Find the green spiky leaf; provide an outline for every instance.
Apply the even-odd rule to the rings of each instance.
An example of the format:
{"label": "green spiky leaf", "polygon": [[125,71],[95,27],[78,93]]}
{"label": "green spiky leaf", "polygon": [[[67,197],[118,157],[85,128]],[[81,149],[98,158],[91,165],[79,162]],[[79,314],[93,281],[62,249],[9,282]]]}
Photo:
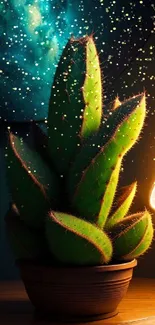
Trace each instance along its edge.
{"label": "green spiky leaf", "polygon": [[41,227],[44,223],[44,219],[51,206],[56,207],[59,199],[59,185],[58,180],[53,172],[49,168],[41,158],[37,152],[31,150],[23,140],[17,136],[10,133],[9,140],[6,152],[7,163],[8,167],[7,170],[10,187],[13,201],[16,205],[20,213],[22,219],[29,225],[35,227]]}
{"label": "green spiky leaf", "polygon": [[114,252],[113,251],[114,259],[127,261],[136,258],[144,253],[149,247],[152,241],[153,237],[153,229],[152,220],[150,215],[148,211],[146,211],[129,216],[117,223],[114,227],[110,229],[109,235],[112,239]]}
{"label": "green spiky leaf", "polygon": [[109,217],[108,218],[104,227],[104,229],[108,230],[109,229],[115,225],[115,223],[116,223],[124,218],[128,212],[136,192],[137,184],[136,182],[135,182],[130,185],[122,188],[121,188],[118,193],[118,199],[115,206],[114,210],[111,216]]}
{"label": "green spiky leaf", "polygon": [[112,245],[110,240],[106,234],[95,226],[83,220],[72,215],[52,211],[47,219],[46,224],[46,235],[49,246],[49,248],[54,255],[56,255],[57,259],[64,263],[80,265],[98,265],[109,262],[111,258],[112,254]]}
{"label": "green spiky leaf", "polygon": [[85,37],[80,39],[70,39],[67,44],[60,59],[56,72],[52,89],[49,107],[48,122],[49,152],[56,169],[62,174],[69,168],[69,163],[74,156],[83,138],[85,138],[89,136],[98,129],[100,124],[102,111],[101,73],[100,68],[99,61],[95,45],[92,37]]}
{"label": "green spiky leaf", "polygon": [[95,222],[101,227],[104,226],[112,204],[117,184],[122,158],[138,139],[140,132],[142,128],[145,116],[145,96],[142,94],[124,102],[117,110],[114,110],[105,125],[100,128],[97,134],[88,139],[84,144],[80,152],[76,157],[74,162],[70,170],[67,184],[70,200],[73,207],[77,213],[88,220]]}

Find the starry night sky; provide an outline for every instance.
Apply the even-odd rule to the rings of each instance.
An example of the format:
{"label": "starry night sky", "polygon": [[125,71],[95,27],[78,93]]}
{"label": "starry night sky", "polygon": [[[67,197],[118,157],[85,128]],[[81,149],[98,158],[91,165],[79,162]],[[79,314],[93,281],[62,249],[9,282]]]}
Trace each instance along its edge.
{"label": "starry night sky", "polygon": [[104,97],[104,104],[112,100],[117,90],[121,98],[125,98],[143,90],[145,88],[150,96],[153,86],[154,80],[153,69],[148,70],[154,59],[154,22],[155,8],[154,1],[142,0],[131,1],[117,0],[58,0],[9,0],[0,2],[0,39],[1,43],[0,50],[0,87],[1,91],[0,112],[1,118],[11,121],[23,121],[32,119],[39,120],[43,119],[47,117],[48,105],[52,82],[58,61],[64,46],[71,35],[77,37],[92,33],[94,34],[94,38],[100,55],[100,60],[103,71],[104,79],[103,81],[105,90]]}
{"label": "starry night sky", "polygon": [[[49,99],[53,78],[60,55],[69,37],[73,35],[77,37],[92,33],[98,50],[103,76],[103,108],[118,95],[121,101],[145,90],[147,97],[147,109],[148,113],[140,140],[127,155],[124,160],[123,168],[120,180],[120,185],[128,185],[137,179],[139,185],[133,211],[142,210],[144,206],[149,207],[149,193],[155,178],[155,7],[154,0],[138,0],[132,1],[116,0],[21,0],[1,0],[0,5],[0,85],[1,90],[0,111],[1,122],[0,127],[1,134],[0,139],[0,185],[1,199],[0,210],[1,214],[0,241],[0,258],[2,267],[0,271],[0,279],[12,279],[19,275],[13,265],[13,258],[10,252],[4,229],[3,217],[8,208],[9,198],[5,175],[4,156],[4,149],[6,142],[4,120],[9,123],[17,121],[44,120],[47,116]],[[14,129],[27,134],[29,126],[25,124],[15,124]],[[147,269],[146,265],[153,259],[151,252],[145,255],[143,267]],[[155,272],[155,266],[151,272]]]}

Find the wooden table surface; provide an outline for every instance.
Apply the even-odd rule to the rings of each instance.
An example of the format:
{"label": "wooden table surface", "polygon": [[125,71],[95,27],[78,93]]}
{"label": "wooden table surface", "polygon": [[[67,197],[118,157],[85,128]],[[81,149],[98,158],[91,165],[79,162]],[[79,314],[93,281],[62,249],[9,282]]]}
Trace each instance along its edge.
{"label": "wooden table surface", "polygon": [[[131,282],[127,295],[124,299],[120,304],[118,309],[118,313],[115,317],[101,321],[94,322],[90,323],[84,323],[85,325],[89,324],[96,325],[122,325],[120,324],[128,325],[155,325],[155,279],[138,278],[134,278]],[[0,284],[0,325],[13,325],[17,324],[24,325],[38,325],[51,324],[51,322],[38,321],[34,319],[33,311],[33,307],[29,301],[23,285],[21,282],[4,282]]]}

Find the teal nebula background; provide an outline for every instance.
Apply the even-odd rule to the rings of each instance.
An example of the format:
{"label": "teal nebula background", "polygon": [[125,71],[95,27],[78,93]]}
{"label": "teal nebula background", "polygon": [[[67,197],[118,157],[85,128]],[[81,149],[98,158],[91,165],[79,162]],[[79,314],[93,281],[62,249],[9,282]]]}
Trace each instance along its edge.
{"label": "teal nebula background", "polygon": [[0,89],[2,94],[0,104],[0,115],[2,119],[12,121],[25,121],[33,119],[40,120],[46,118],[47,114],[49,97],[54,74],[61,53],[68,39],[72,35],[79,37],[93,30],[90,14],[89,20],[85,21],[84,17],[86,13],[86,8],[90,1],[86,1],[83,9],[82,2],[79,8],[77,1],[65,0],[9,0],[0,2]]}
{"label": "teal nebula background", "polygon": [[[118,78],[124,77],[124,70],[129,73],[126,80],[132,89],[134,78],[134,83],[138,84],[138,91],[142,91],[144,83],[142,77],[144,71],[137,71],[135,75],[132,64],[140,54],[152,34],[154,19],[154,10],[153,0],[143,1],[103,0],[8,0],[0,2],[0,90],[1,94],[0,107],[0,119],[11,122],[15,121],[44,120],[47,116],[49,99],[54,75],[62,50],[70,36],[78,37],[93,33],[98,50],[103,71],[105,77],[103,81],[105,84],[105,100],[112,100],[115,93]],[[121,86],[121,92],[123,96],[127,96],[126,92],[127,88],[124,82]],[[145,67],[149,61],[143,64],[142,70],[145,70]],[[110,96],[106,96],[106,91],[110,91]]]}
{"label": "teal nebula background", "polygon": [[72,9],[68,5],[67,1],[60,1],[58,2],[49,0],[41,1],[29,0],[25,1],[21,0],[10,0],[1,2],[0,9],[0,29],[1,47],[0,51],[1,71],[1,79],[0,86],[3,93],[0,105],[1,113],[2,118],[12,120],[28,120],[33,118],[38,119],[43,119],[47,113],[47,108],[51,84],[57,61],[63,46],[69,36],[72,17],[71,14]]}

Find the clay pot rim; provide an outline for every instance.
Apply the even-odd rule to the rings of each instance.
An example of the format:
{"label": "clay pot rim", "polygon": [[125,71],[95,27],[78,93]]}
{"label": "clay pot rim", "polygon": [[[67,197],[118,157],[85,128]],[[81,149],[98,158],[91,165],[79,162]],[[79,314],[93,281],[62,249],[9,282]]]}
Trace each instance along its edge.
{"label": "clay pot rim", "polygon": [[63,272],[75,271],[88,272],[88,271],[91,272],[103,272],[116,271],[128,269],[135,267],[137,265],[137,261],[138,260],[134,259],[133,260],[126,262],[114,264],[105,265],[91,266],[67,266],[63,265],[59,266],[35,264],[32,262],[28,262],[25,260],[20,260],[16,261],[17,268],[18,267],[26,267],[35,269],[39,269],[38,268],[43,270],[47,269],[51,270],[50,269],[57,271],[63,270]]}

